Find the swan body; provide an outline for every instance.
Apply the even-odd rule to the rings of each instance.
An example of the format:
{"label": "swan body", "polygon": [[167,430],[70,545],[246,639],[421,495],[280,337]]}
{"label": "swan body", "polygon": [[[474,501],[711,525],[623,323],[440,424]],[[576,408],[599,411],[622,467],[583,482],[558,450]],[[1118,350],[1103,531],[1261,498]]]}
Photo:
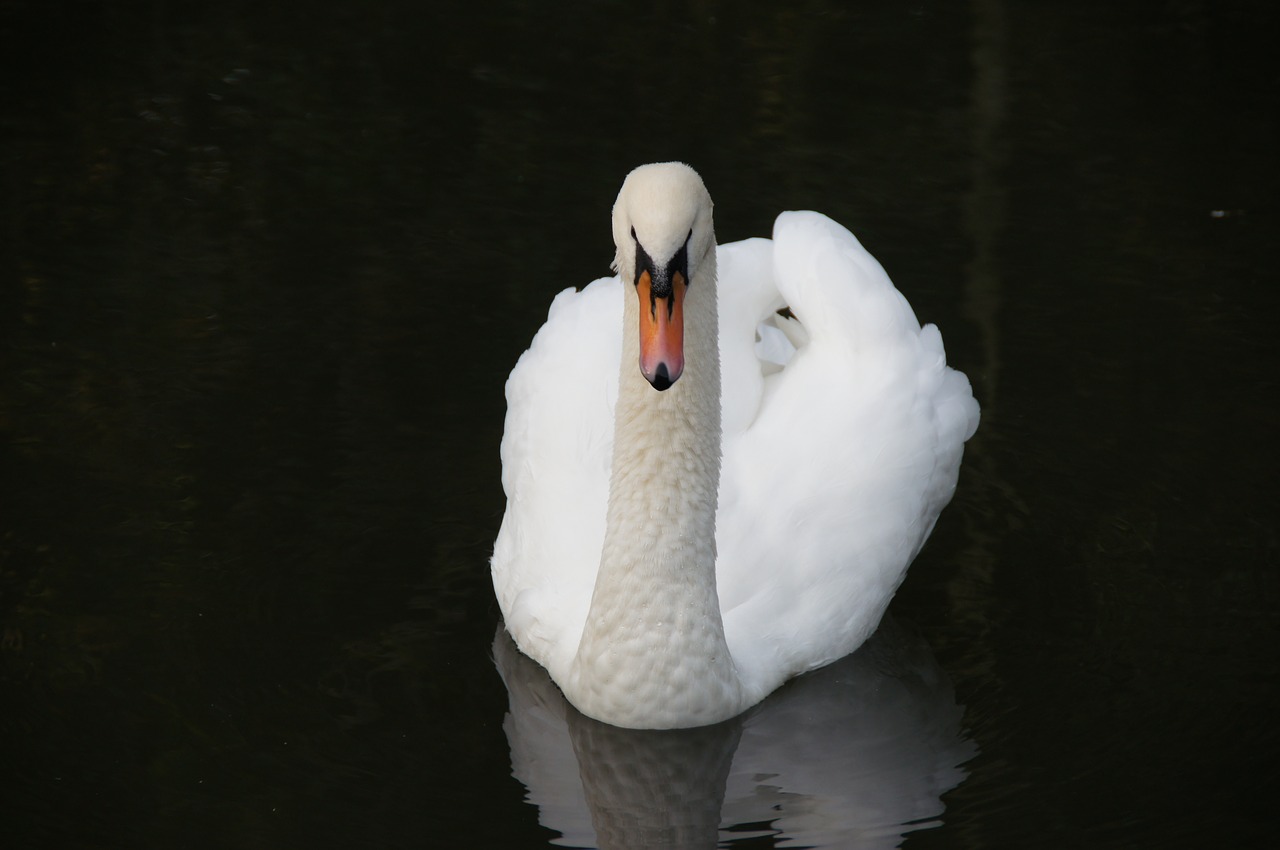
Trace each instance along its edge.
{"label": "swan body", "polygon": [[579,711],[610,724],[635,728],[678,728],[716,723],[753,706],[788,679],[848,655],[870,635],[955,488],[964,443],[977,428],[979,411],[965,375],[948,367],[937,327],[921,324],[875,259],[843,227],[815,212],[782,213],[772,237],[715,246],[711,200],[698,174],[681,163],[640,166],[625,181],[612,213],[618,276],[561,293],[506,384],[508,408],[501,451],[507,506],[492,560],[494,586],[507,628],[520,650],[541,663]]}

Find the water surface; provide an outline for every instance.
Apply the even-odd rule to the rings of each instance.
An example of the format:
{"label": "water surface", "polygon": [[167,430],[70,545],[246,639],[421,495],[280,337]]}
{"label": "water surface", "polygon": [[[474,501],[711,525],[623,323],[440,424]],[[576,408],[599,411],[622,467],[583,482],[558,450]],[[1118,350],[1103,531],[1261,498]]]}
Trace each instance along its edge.
{"label": "water surface", "polygon": [[[1260,3],[1083,3],[749,4],[409,4],[363,4],[7,4],[0,14],[6,45],[0,378],[0,683],[4,828],[14,846],[542,846],[559,839],[511,748],[508,692],[492,658],[497,613],[485,565],[503,508],[498,459],[505,376],[560,289],[604,275],[612,255],[607,214],[623,175],[638,162],[681,157],[699,168],[715,198],[721,239],[766,235],[778,210],[818,208],[853,228],[926,320],[942,327],[950,362],[968,374],[984,410],[953,500],[890,610],[920,640],[960,721],[947,740],[958,754],[919,822],[881,833],[908,846],[1251,846],[1272,837],[1277,747],[1276,342],[1277,123],[1272,14]],[[785,847],[798,822],[724,810],[707,841]],[[731,758],[721,799],[735,800]]]}

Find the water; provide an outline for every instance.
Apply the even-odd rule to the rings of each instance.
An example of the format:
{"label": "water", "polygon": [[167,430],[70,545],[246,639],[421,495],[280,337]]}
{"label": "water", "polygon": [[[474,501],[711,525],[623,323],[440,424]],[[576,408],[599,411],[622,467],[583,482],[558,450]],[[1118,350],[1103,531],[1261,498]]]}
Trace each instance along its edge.
{"label": "water", "polygon": [[[912,664],[863,667],[927,701],[941,772],[931,797],[917,791],[924,771],[873,772],[886,800],[839,796],[868,763],[849,747],[893,743],[896,728],[850,697],[835,703],[861,713],[845,734],[822,732],[826,786],[773,759],[779,810],[745,806],[742,779],[773,709],[710,734],[687,834],[742,846],[850,845],[852,830],[907,847],[1252,845],[1272,839],[1276,766],[1277,572],[1275,276],[1269,264],[1276,222],[1274,17],[1259,4],[1015,4],[978,0],[843,10],[836,4],[673,7],[595,3],[551,13],[539,4],[221,4],[203,9],[10,2],[0,14],[6,46],[0,392],[0,675],[3,824],[11,846],[539,846],[588,834],[581,807],[554,808],[544,782],[519,768],[519,717],[494,661],[497,617],[485,565],[503,508],[497,456],[505,376],[558,290],[603,275],[611,257],[607,213],[622,176],[636,163],[678,156],[698,166],[715,198],[722,240],[765,234],[779,209],[820,208],[854,229],[925,319],[942,327],[951,362],[971,376],[985,419],[966,453],[959,491],[891,608]],[[600,762],[581,755],[552,777],[594,788]],[[826,793],[836,829],[822,834],[798,817]],[[566,720],[570,744],[633,747]],[[619,840],[655,826],[635,800],[610,811],[634,819]]]}

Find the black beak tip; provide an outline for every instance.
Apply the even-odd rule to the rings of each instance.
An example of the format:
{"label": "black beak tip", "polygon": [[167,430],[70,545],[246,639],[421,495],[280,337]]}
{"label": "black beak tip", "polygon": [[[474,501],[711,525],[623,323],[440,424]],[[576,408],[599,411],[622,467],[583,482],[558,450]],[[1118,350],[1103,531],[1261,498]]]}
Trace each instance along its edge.
{"label": "black beak tip", "polygon": [[657,368],[653,376],[648,380],[657,391],[664,391],[672,386],[675,381],[671,379],[666,363],[660,363]]}

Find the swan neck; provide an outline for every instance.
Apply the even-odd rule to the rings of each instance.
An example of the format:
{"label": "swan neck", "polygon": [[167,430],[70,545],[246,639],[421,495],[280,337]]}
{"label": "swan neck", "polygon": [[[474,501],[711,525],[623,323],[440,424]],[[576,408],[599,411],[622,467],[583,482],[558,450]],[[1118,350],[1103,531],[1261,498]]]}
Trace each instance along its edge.
{"label": "swan neck", "polygon": [[685,304],[685,366],[683,375],[667,391],[657,392],[643,377],[638,366],[638,301],[633,292],[625,292],[624,336],[605,539],[592,601],[574,665],[571,700],[586,713],[615,725],[663,728],[702,725],[731,717],[747,707],[725,639],[715,579],[715,526],[721,450],[720,387],[714,248],[691,281]]}

